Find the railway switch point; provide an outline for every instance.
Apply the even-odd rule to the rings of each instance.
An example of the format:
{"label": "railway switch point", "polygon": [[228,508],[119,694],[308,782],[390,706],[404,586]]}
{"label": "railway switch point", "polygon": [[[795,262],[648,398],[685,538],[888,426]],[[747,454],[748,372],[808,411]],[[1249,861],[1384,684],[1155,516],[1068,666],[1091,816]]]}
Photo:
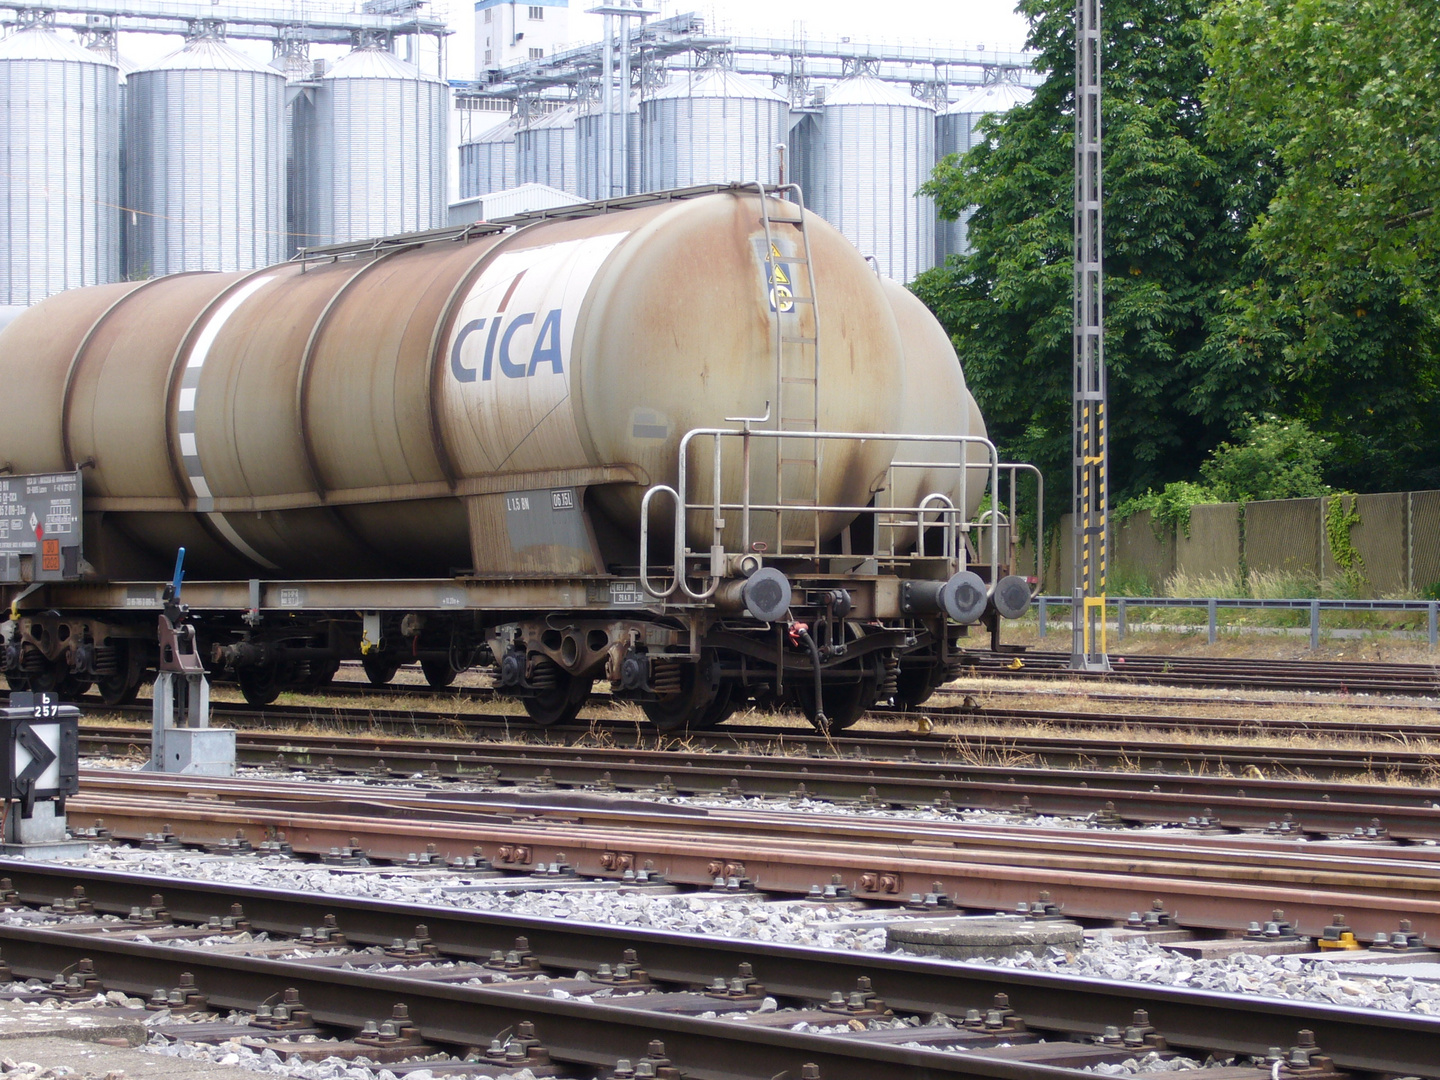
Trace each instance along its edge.
{"label": "railway switch point", "polygon": [[185,549],[179,548],[172,582],[165,587],[162,612],[158,617],[159,652],[153,692],[151,757],[144,770],[158,773],[229,777],[235,774],[235,729],[210,727],[210,686],[199,651],[195,627],[189,620],[189,607],[181,602]]}

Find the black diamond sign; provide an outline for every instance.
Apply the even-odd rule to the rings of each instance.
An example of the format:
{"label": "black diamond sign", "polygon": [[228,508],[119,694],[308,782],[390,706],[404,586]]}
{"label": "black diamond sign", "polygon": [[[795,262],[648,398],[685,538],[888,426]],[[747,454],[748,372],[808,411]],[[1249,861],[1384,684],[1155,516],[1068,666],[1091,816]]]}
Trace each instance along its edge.
{"label": "black diamond sign", "polygon": [[15,733],[15,745],[24,749],[31,755],[31,762],[15,776],[18,786],[25,787],[32,786],[56,759],[56,755],[29,723],[22,723],[17,725]]}

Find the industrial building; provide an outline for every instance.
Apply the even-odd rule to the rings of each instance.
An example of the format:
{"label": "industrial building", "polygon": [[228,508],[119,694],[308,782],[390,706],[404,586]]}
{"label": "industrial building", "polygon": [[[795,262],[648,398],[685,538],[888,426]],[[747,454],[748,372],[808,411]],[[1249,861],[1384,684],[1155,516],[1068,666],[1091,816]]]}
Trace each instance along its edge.
{"label": "industrial building", "polygon": [[[511,64],[483,61],[477,24],[477,80],[456,86],[461,129],[460,196],[470,198],[522,181],[543,182],[590,200],[732,180],[799,183],[809,208],[836,225],[886,275],[903,282],[964,248],[964,223],[938,222],[932,201],[916,194],[940,157],[967,149],[982,116],[1029,100],[1033,57],[1025,53],[869,44],[861,42],[741,37],[713,33],[693,14],[651,20],[652,13],[626,3],[597,7],[611,27],[598,43],[556,51],[550,36],[544,49]],[[494,0],[483,0],[476,8],[478,21]]]}
{"label": "industrial building", "polygon": [[[444,226],[452,203],[536,184],[587,200],[733,180],[800,183],[810,208],[830,220],[887,275],[903,282],[963,245],[963,225],[937,225],[931,201],[915,195],[940,155],[966,146],[981,114],[1024,100],[1028,55],[713,35],[694,14],[660,20],[630,5],[601,8],[613,30],[606,41],[568,49],[569,0],[525,4],[480,0],[474,10],[478,79],[446,79],[444,21],[427,16],[417,0],[370,0],[360,12],[148,0],[0,1],[0,307],[25,306],[66,288],[181,272],[249,270],[284,259],[297,250]],[[119,54],[120,33],[171,34],[175,47],[159,60],[136,64]],[[233,46],[243,40],[271,42],[274,59],[267,65]],[[349,51],[334,62],[309,56],[314,45],[343,46]],[[452,189],[447,159],[458,143],[458,191]],[[423,71],[418,43],[434,42]]]}

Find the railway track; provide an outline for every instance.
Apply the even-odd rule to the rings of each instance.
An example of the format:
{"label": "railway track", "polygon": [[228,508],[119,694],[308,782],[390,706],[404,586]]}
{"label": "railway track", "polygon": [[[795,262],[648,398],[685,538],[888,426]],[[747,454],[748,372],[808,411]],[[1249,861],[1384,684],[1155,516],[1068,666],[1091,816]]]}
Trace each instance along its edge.
{"label": "railway track", "polygon": [[[1277,752],[1265,747],[1226,748],[1218,753],[1163,744],[1105,748],[1080,740],[1035,740],[1033,753],[1025,740],[1006,740],[995,747],[1014,760],[990,765],[962,744],[930,745],[928,754],[879,758],[812,752],[823,747],[794,746],[789,753],[753,752],[732,743],[724,755],[635,747],[503,744],[349,736],[243,732],[236,739],[241,763],[312,776],[402,779],[419,775],[499,786],[525,785],[742,797],[822,798],[878,807],[960,806],[977,809],[1055,814],[1096,814],[1116,823],[1169,824],[1203,816],[1216,828],[1264,828],[1289,818],[1294,835],[1351,834],[1381,824],[1393,840],[1440,841],[1440,813],[1434,788],[1358,782],[1338,786],[1319,779],[1293,779],[1301,771],[1391,776],[1407,770],[1421,780],[1433,775],[1434,759],[1358,751]],[[81,747],[98,757],[148,745],[148,730],[86,727]],[[1263,760],[1273,776],[1227,772],[1227,766]],[[1183,771],[1146,768],[1154,763],[1188,766]],[[1124,760],[1126,770],[1099,767]]]}
{"label": "railway track", "polygon": [[[210,1008],[258,1011],[258,1003],[277,1000],[319,1035],[348,1035],[354,1046],[377,1017],[403,1016],[403,1032],[429,1049],[483,1045],[486,1037],[522,1033],[520,1056],[569,1077],[645,1057],[694,1080],[769,1080],[776,1076],[884,1080],[947,1076],[1026,1080],[1073,1080],[1100,1066],[1155,1051],[1158,1064],[1175,1053],[1266,1056],[1277,1046],[1285,1074],[1331,1080],[1359,1073],[1440,1077],[1440,1021],[1430,1017],[952,963],[909,956],[852,953],[407,904],[1,861],[14,891],[9,902],[36,905],[78,889],[97,913],[139,912],[137,925],[50,913],[18,926],[0,925],[5,958],[18,974],[48,976],[59,969],[82,970],[96,987],[148,995],[154,987],[184,987],[169,997]],[[290,942],[229,944],[221,921],[239,902],[251,930],[287,938],[329,921],[345,936],[318,950]],[[241,1018],[211,1037],[286,1039],[286,1031],[258,1029]],[[1269,1063],[1212,1072],[1218,1080],[1270,1076]],[[935,1023],[935,1014],[963,1018],[973,1013],[976,1023]],[[442,975],[422,962],[437,959],[454,963]],[[158,890],[164,913],[151,908]]]}
{"label": "railway track", "polygon": [[1076,672],[1069,668],[1069,653],[1031,652],[1013,656],[981,651],[965,652],[964,662],[975,674],[998,678],[1063,679],[1088,683],[1123,682],[1202,687],[1301,691],[1328,691],[1353,694],[1403,694],[1430,697],[1440,694],[1440,668],[1431,664],[1413,664],[1161,656],[1141,654],[1111,654],[1112,671],[1103,673]]}
{"label": "railway track", "polygon": [[894,904],[935,894],[964,909],[1009,910],[1047,890],[1069,915],[1104,920],[1123,919],[1159,898],[1192,926],[1233,932],[1281,907],[1295,923],[1316,933],[1340,910],[1367,939],[1410,918],[1417,932],[1440,938],[1440,848],[1348,842],[1297,844],[1294,835],[1229,837],[1190,832],[1091,831],[1029,825],[970,825],[954,816],[920,820],[841,812],[795,813],[792,809],[678,805],[592,792],[479,792],[268,780],[224,780],[89,770],[69,806],[72,826],[97,818],[117,837],[161,845],[189,844],[234,851],[234,838],[285,840],[295,852],[322,858],[357,847],[372,859],[401,864],[472,858],[512,874],[569,874],[613,880],[647,867],[674,883],[808,895],[837,880],[859,899]]}
{"label": "railway track", "polygon": [[[863,730],[827,737],[802,728],[732,722],[715,729],[663,737],[632,721],[602,716],[538,731],[513,715],[432,711],[284,707],[215,703],[214,717],[258,736],[260,730],[329,727],[362,734],[571,744],[581,742],[640,747],[700,747],[757,752],[768,746],[782,754],[805,753],[826,757],[850,754],[876,758],[912,757],[936,762],[990,762],[1070,768],[1111,767],[1192,774],[1225,772],[1327,779],[1350,779],[1379,776],[1429,782],[1440,766],[1430,744],[1440,742],[1440,725],[1253,717],[1197,717],[1145,714],[1099,714],[1086,711],[967,707],[903,715],[911,730]],[[1291,746],[1179,743],[1155,737],[1166,732],[1302,740]],[[91,746],[103,746],[109,733],[118,745],[148,739],[148,729],[86,726]],[[109,710],[145,715],[146,702]],[[954,720],[955,730],[933,730],[933,721]],[[1350,740],[1358,745],[1336,745],[1330,740]]]}

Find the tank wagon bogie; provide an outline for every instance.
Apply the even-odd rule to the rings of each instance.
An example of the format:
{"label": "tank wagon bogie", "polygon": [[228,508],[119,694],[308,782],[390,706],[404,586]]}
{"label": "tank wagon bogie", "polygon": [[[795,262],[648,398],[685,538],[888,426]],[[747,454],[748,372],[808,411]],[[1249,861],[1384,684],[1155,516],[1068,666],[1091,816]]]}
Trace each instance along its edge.
{"label": "tank wagon bogie", "polygon": [[[727,185],[564,208],[494,223],[306,252],[289,263],[248,273],[184,275],[64,293],[28,311],[0,334],[0,381],[29,388],[32,406],[0,435],[0,583],[8,605],[3,666],[11,685],[78,693],[94,684],[111,703],[131,698],[159,659],[156,621],[163,610],[189,618],[211,671],[234,678],[251,702],[328,683],[343,660],[359,660],[377,685],[416,662],[434,687],[482,667],[542,725],[571,719],[597,683],[638,702],[660,728],[711,726],[748,701],[791,704],[838,729],[881,698],[918,703],[953,667],[961,634],[1024,609],[1030,584],[1008,573],[1012,535],[992,516],[979,559],[978,503],[1000,468],[945,334],[909,292],[879,279],[840,234],[800,209],[798,191]],[[178,548],[187,551],[183,609],[167,580]]]}

